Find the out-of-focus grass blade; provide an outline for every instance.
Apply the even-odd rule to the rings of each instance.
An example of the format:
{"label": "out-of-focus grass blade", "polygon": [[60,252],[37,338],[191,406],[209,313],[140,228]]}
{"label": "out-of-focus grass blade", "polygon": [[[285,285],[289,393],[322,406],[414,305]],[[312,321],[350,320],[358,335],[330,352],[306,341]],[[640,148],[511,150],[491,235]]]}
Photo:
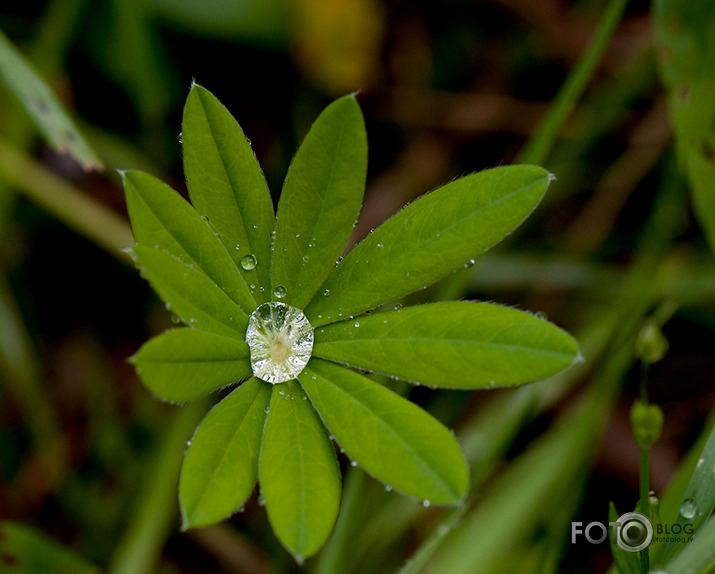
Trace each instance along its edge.
{"label": "out-of-focus grass blade", "polygon": [[[675,532],[675,525],[679,526],[681,531],[686,532],[691,531],[696,535],[711,514],[715,505],[715,431],[713,429],[692,474],[689,484],[681,503],[676,521],[673,527]],[[672,537],[665,551],[666,560],[681,551],[689,542],[686,536]]]}
{"label": "out-of-focus grass blade", "polygon": [[715,250],[715,112],[712,104],[715,81],[713,71],[715,64],[715,5],[709,0],[659,0],[653,3],[654,24],[660,57],[659,61],[662,80],[669,92],[669,104],[679,162],[690,183],[695,211],[708,239],[711,249]]}
{"label": "out-of-focus grass blade", "polygon": [[69,549],[65,548],[50,538],[26,525],[17,522],[5,521],[0,524],[0,554],[2,558],[0,565],[0,572],[5,573],[15,572],[20,573],[59,572],[71,572],[77,574],[99,574],[99,569],[76,554]]}
{"label": "out-of-focus grass blade", "polygon": [[4,34],[0,30],[0,79],[9,91],[18,99],[52,147],[61,153],[70,153],[85,171],[102,170],[103,164],[80,133],[59,101],[45,82],[37,74],[29,63]]}

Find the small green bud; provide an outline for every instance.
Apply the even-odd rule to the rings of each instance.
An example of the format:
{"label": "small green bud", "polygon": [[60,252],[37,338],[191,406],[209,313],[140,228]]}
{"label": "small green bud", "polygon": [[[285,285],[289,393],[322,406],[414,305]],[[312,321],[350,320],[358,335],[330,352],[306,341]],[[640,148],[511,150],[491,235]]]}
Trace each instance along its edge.
{"label": "small green bud", "polygon": [[638,358],[648,364],[652,364],[658,362],[666,355],[669,345],[668,341],[657,326],[649,322],[644,325],[637,336],[635,347],[635,351]]}
{"label": "small green bud", "polygon": [[640,400],[636,400],[630,412],[630,421],[633,428],[634,438],[636,442],[641,449],[649,449],[654,442],[658,439],[661,433],[664,420],[664,416],[662,411],[659,406],[643,404]]}

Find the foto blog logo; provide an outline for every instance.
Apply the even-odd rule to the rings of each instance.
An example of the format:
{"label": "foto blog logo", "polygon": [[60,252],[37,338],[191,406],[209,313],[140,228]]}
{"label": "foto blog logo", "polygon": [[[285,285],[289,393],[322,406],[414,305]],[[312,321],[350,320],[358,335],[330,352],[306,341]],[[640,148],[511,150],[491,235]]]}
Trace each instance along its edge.
{"label": "foto blog logo", "polygon": [[582,522],[572,522],[571,535],[571,543],[575,544],[579,535],[584,535],[588,543],[597,544],[604,542],[608,536],[608,528],[611,527],[612,538],[620,548],[627,552],[638,552],[647,548],[652,541],[654,536],[653,525],[645,515],[635,512],[631,512],[621,515],[616,522],[609,522],[608,526],[600,522],[591,522],[584,527]]}

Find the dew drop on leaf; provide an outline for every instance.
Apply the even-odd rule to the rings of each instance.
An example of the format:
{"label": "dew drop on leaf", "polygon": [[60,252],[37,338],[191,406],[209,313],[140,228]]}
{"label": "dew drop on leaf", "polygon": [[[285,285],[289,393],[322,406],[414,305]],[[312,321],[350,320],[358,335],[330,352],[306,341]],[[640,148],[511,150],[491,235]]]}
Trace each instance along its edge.
{"label": "dew drop on leaf", "polygon": [[690,519],[694,517],[696,513],[697,508],[692,500],[686,500],[681,506],[679,512],[685,519]]}
{"label": "dew drop on leaf", "polygon": [[240,264],[243,269],[247,271],[254,269],[257,265],[257,261],[254,255],[249,254],[240,259]]}
{"label": "dew drop on leaf", "polygon": [[269,302],[261,305],[251,314],[246,335],[246,341],[249,347],[252,372],[257,377],[272,384],[281,383],[296,378],[303,370],[311,356],[314,339],[313,328],[303,312],[282,302]]}
{"label": "dew drop on leaf", "polygon": [[286,288],[282,285],[279,285],[274,288],[273,295],[278,299],[282,299],[286,296],[287,292]]}
{"label": "dew drop on leaf", "polygon": [[422,506],[426,508],[430,506],[430,501],[425,499],[425,500],[422,501]]}
{"label": "dew drop on leaf", "polygon": [[382,241],[378,241],[376,245],[378,248],[382,248],[384,245]]}
{"label": "dew drop on leaf", "polygon": [[392,490],[392,486],[388,485],[384,485],[386,486],[384,488],[386,492],[391,492]]}
{"label": "dew drop on leaf", "polygon": [[359,322],[356,321],[354,324],[354,325],[356,328],[360,326]]}
{"label": "dew drop on leaf", "polygon": [[323,294],[324,296],[328,296],[330,294],[330,290],[326,288],[323,292]]}
{"label": "dew drop on leaf", "polygon": [[358,463],[354,460],[350,462],[351,467],[357,467],[358,465]]}

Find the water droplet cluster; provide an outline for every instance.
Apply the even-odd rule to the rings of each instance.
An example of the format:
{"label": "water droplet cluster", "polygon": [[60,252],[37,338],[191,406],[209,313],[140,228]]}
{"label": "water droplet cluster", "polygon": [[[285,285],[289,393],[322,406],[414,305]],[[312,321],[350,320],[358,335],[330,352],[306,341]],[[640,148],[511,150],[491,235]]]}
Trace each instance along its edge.
{"label": "water droplet cluster", "polygon": [[301,373],[311,356],[314,339],[313,329],[309,321],[300,310],[281,302],[269,302],[261,305],[250,315],[246,336],[246,341],[250,350],[250,358],[253,375],[265,381],[275,384],[294,379]]}

